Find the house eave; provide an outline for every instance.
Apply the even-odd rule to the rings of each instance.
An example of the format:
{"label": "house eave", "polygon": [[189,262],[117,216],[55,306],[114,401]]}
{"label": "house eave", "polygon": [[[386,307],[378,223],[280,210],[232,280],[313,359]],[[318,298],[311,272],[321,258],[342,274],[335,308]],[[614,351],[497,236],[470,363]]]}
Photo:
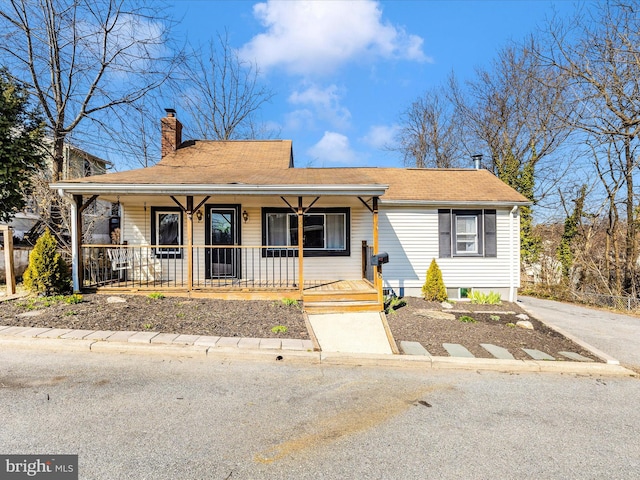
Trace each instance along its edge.
{"label": "house eave", "polygon": [[502,200],[494,201],[460,201],[430,200],[413,200],[391,199],[385,199],[383,196],[380,200],[381,205],[386,206],[430,206],[434,207],[439,206],[468,207],[503,207],[524,206],[528,206],[532,204],[531,202]]}
{"label": "house eave", "polygon": [[371,184],[331,185],[314,184],[310,185],[275,185],[221,184],[217,185],[205,184],[113,184],[60,182],[49,185],[51,188],[63,193],[79,195],[235,195],[275,195],[318,196],[325,195],[348,196],[383,196],[389,185]]}

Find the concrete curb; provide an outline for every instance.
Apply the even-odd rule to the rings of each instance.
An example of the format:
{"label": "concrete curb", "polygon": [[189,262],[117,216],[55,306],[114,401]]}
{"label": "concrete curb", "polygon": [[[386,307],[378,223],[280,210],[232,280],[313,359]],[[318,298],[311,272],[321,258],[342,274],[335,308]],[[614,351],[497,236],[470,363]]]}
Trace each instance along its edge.
{"label": "concrete curb", "polygon": [[518,305],[531,316],[535,318],[553,330],[567,338],[591,353],[592,354],[610,365],[620,365],[620,361],[593,346],[578,338],[572,334],[557,326],[547,320],[541,320],[538,315],[525,305],[520,304]]}
{"label": "concrete curb", "polygon": [[[222,362],[266,360],[285,363],[300,363],[351,366],[378,366],[396,368],[413,368],[426,371],[433,370],[460,370],[491,371],[510,373],[555,373],[612,376],[637,376],[634,372],[617,364],[588,362],[511,360],[404,355],[378,354],[356,354],[313,351],[313,346],[307,349],[241,348],[240,344],[243,340],[225,341],[211,345],[212,340],[200,342],[154,343],[151,337],[145,344],[138,341],[112,341],[101,339],[87,339],[92,333],[85,334],[85,338],[59,338],[67,333],[79,331],[68,330],[56,331],[58,338],[47,338],[47,332],[40,332],[38,337],[25,335],[29,327],[0,327],[0,346],[9,348],[96,353],[159,355],[165,355],[186,358],[199,358]],[[257,344],[254,339],[248,343]],[[129,332],[131,337],[137,332]],[[205,337],[211,339],[217,337]]]}

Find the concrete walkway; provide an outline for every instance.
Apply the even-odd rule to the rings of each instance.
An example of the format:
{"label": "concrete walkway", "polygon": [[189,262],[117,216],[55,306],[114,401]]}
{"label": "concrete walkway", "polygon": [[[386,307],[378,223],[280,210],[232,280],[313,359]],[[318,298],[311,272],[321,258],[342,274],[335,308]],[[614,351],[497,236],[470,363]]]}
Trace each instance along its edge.
{"label": "concrete walkway", "polygon": [[318,314],[309,314],[308,318],[314,333],[322,351],[329,352],[388,354],[393,354],[380,314],[376,312],[360,312],[358,313]]}
{"label": "concrete walkway", "polygon": [[528,297],[519,297],[519,303],[536,317],[545,323],[558,327],[565,332],[577,338],[618,359],[620,363],[636,370],[640,369],[640,318],[610,312],[603,310],[588,308],[577,305]]}

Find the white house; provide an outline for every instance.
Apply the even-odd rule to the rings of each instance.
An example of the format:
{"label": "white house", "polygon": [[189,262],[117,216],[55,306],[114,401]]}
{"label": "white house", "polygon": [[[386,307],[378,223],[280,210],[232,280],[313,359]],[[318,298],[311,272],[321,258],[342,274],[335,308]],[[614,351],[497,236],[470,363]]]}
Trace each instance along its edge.
{"label": "white house", "polygon": [[[473,289],[500,292],[504,298],[515,300],[519,283],[519,207],[529,201],[486,170],[464,169],[339,168],[295,168],[291,141],[181,141],[181,126],[171,110],[162,120],[163,158],[156,166],[59,182],[50,186],[74,197],[76,225],[73,269],[74,289],[162,291],[229,298],[302,298],[307,309],[328,310],[327,301],[351,310],[381,309],[383,290],[392,290],[398,295],[419,296],[430,261],[437,258],[451,299],[464,296]],[[82,245],[78,240],[82,213],[97,197],[118,203],[121,211],[121,245]],[[372,254],[388,253],[388,263],[372,265]]]}

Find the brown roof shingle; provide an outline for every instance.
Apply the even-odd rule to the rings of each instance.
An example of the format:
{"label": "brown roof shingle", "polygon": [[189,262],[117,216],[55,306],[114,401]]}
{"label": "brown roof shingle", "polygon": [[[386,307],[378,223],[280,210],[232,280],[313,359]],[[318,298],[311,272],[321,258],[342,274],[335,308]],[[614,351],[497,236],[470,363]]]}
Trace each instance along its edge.
{"label": "brown roof shingle", "polygon": [[383,201],[403,201],[457,203],[469,202],[528,203],[527,199],[486,170],[464,169],[350,168],[292,168],[292,152],[291,141],[229,141],[225,142],[199,141],[184,145],[175,152],[168,155],[155,166],[133,170],[83,178],[66,183],[117,185],[227,185],[234,184],[257,185],[389,185],[386,193],[381,197]]}

